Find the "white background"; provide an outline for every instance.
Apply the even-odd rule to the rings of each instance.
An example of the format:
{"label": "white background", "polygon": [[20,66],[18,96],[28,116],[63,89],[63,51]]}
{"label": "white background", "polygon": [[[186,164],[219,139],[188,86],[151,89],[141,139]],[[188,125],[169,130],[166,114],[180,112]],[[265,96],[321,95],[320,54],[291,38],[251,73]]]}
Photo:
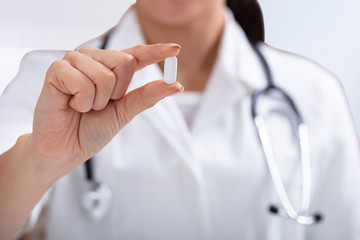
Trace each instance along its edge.
{"label": "white background", "polygon": [[[312,58],[336,74],[343,82],[351,104],[357,126],[360,126],[360,66],[360,48],[358,44],[360,40],[360,31],[357,23],[360,23],[360,2],[352,0],[304,0],[300,1],[278,0],[260,0],[264,12],[266,27],[266,42],[276,47]],[[21,57],[28,51],[34,49],[73,49],[81,43],[102,33],[115,24],[126,9],[135,0],[78,0],[74,1],[68,0],[59,1],[39,0],[0,0],[0,95],[8,82],[15,76]]]}

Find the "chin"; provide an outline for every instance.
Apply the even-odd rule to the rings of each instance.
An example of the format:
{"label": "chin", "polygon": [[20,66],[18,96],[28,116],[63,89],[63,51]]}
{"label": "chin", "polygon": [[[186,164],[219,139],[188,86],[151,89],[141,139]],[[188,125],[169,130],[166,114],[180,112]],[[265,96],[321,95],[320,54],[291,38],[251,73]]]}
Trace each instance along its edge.
{"label": "chin", "polygon": [[185,25],[192,22],[203,14],[207,12],[210,7],[211,3],[219,1],[217,0],[137,0],[136,5],[137,9],[152,19],[160,24],[165,25],[174,26]]}

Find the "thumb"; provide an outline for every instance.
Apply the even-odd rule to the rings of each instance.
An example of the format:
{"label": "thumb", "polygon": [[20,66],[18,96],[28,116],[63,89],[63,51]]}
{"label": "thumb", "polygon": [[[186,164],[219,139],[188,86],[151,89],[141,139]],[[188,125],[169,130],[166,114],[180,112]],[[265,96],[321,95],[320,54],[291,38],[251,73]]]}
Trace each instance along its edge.
{"label": "thumb", "polygon": [[183,91],[184,87],[178,82],[171,84],[166,84],[162,79],[157,81],[153,81],[143,86],[133,90],[130,92],[115,104],[116,110],[120,124],[120,126],[123,126],[133,119],[136,115],[147,109],[152,107],[158,102],[162,99],[166,97]]}

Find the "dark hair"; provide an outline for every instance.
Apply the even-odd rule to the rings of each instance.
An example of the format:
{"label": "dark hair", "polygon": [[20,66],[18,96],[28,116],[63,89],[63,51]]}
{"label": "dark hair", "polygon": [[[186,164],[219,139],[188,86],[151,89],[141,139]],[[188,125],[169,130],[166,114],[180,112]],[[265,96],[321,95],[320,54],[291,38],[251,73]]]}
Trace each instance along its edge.
{"label": "dark hair", "polygon": [[264,23],[262,11],[260,6],[257,0],[226,0],[228,6],[232,11],[234,15],[236,20],[244,30],[249,40],[253,42],[259,41],[263,42],[265,37],[264,28]]}

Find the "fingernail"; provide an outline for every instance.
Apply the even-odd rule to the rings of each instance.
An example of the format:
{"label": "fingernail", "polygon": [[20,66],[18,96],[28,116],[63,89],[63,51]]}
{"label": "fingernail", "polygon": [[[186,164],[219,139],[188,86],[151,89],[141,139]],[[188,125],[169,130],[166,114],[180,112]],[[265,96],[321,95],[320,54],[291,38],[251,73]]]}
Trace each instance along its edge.
{"label": "fingernail", "polygon": [[182,92],[184,90],[184,86],[180,83],[179,82],[175,82],[175,86],[176,84],[178,88],[178,91]]}
{"label": "fingernail", "polygon": [[184,86],[178,82],[174,83],[178,86],[178,90],[174,92],[167,96],[172,96],[182,92],[183,90],[184,92]]}
{"label": "fingernail", "polygon": [[169,46],[175,48],[181,49],[181,46],[179,44],[173,43],[168,43]]}

